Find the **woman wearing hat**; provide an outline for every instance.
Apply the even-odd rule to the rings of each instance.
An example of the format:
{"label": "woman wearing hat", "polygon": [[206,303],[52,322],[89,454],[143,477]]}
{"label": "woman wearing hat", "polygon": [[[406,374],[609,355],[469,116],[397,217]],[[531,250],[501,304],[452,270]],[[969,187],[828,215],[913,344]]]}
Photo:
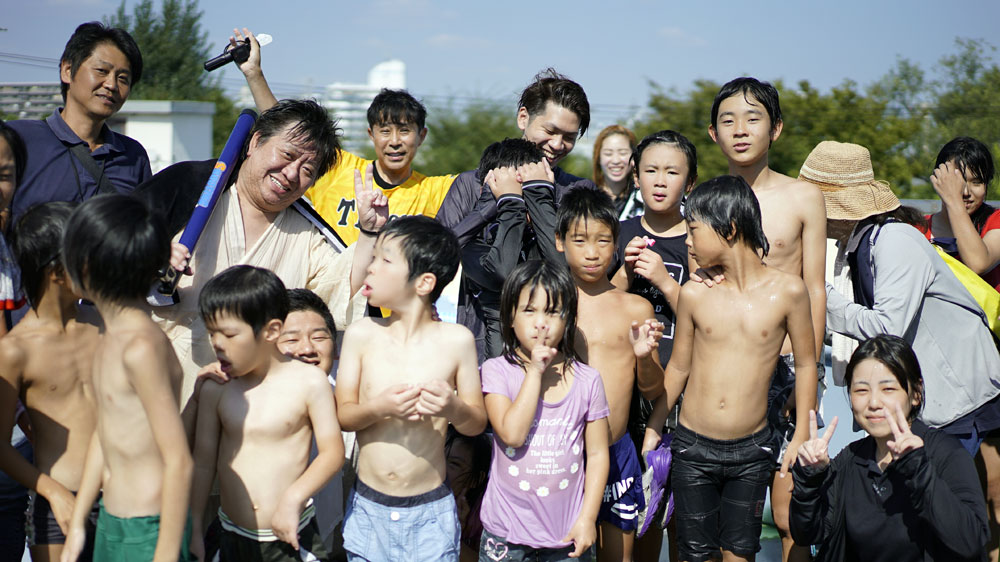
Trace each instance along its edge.
{"label": "woman wearing hat", "polygon": [[[922,222],[917,210],[902,207],[886,182],[875,180],[868,149],[855,144],[823,141],[810,153],[802,167],[799,178],[817,185],[824,194],[828,221],[828,236],[839,240],[834,275],[839,290],[827,282],[827,328],[834,333],[834,380],[842,386],[844,369],[836,354],[845,350],[838,343],[837,333],[861,342],[882,333],[899,336],[911,345],[924,375],[925,398],[920,420],[957,438],[968,453],[974,456],[989,433],[1000,428],[1000,358],[982,310],[920,231],[910,225]],[[1000,480],[1000,456],[987,453],[981,466],[983,481]],[[1000,505],[1000,498],[988,493],[998,486],[987,486],[988,501]]]}
{"label": "woman wearing hat", "polygon": [[799,178],[816,184],[824,194],[828,220],[828,236],[838,239],[838,263],[847,263],[852,289],[847,295],[837,291],[832,284],[827,284],[827,327],[832,331],[862,341],[882,333],[900,336],[911,344],[926,376],[926,402],[920,419],[960,439],[969,454],[975,454],[986,432],[1000,427],[1000,358],[981,309],[919,230],[907,223],[921,220],[916,211],[902,206],[886,182],[874,180],[869,151],[860,145],[823,141],[811,152],[801,169]]}

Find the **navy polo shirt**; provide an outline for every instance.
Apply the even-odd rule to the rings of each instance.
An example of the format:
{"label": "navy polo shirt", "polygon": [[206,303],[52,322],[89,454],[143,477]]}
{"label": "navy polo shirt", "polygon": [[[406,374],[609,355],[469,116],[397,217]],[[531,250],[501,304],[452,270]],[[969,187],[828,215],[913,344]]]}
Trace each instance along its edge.
{"label": "navy polo shirt", "polygon": [[[27,160],[24,176],[20,181],[11,203],[11,213],[14,221],[35,204],[53,201],[83,201],[95,195],[98,189],[97,179],[92,177],[70,151],[71,146],[85,142],[77,136],[60,116],[61,107],[45,120],[17,120],[6,123],[20,134],[27,148]],[[105,124],[102,129],[103,145],[91,153],[98,165],[103,165],[104,172],[115,189],[122,193],[128,193],[151,176],[150,164],[146,151],[140,143],[129,137],[114,132]]]}

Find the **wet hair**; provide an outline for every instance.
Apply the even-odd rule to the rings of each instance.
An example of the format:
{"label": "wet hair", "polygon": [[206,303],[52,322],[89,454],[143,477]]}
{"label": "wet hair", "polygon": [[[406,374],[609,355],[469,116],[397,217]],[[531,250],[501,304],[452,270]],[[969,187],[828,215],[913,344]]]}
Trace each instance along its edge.
{"label": "wet hair", "polygon": [[552,68],[548,68],[535,75],[533,82],[524,89],[519,100],[518,109],[522,107],[526,109],[530,118],[534,118],[545,112],[547,103],[551,102],[574,113],[579,119],[579,135],[583,135],[589,127],[590,119],[590,106],[586,95],[583,89],[579,84],[556,71]]}
{"label": "wet hair", "polygon": [[711,126],[717,128],[718,109],[723,101],[738,94],[742,95],[749,103],[755,101],[762,105],[768,114],[770,122],[770,129],[773,133],[782,118],[778,93],[775,87],[768,82],[763,82],[751,77],[741,77],[724,84],[714,99],[711,111]]}
{"label": "wet hair", "polygon": [[396,239],[407,262],[409,273],[408,281],[412,281],[424,273],[432,273],[436,279],[435,285],[429,296],[430,302],[434,303],[448,284],[454,278],[458,268],[460,257],[459,243],[453,232],[430,217],[419,216],[403,216],[391,221],[379,234],[379,240]]}
{"label": "wet hair", "polygon": [[341,131],[325,109],[314,100],[303,100],[285,99],[260,114],[252,129],[244,147],[245,154],[254,135],[259,133],[258,143],[262,144],[269,139],[279,134],[290,125],[289,137],[295,141],[311,147],[316,153],[316,165],[315,178],[319,178],[335,165],[340,147],[339,138]]}
{"label": "wet hair", "polygon": [[[630,149],[634,150],[637,142],[636,136],[629,128],[616,124],[607,127],[600,131],[595,140],[594,145],[592,159],[594,183],[599,187],[605,187],[606,183],[600,163],[600,155],[605,140],[615,135],[620,135],[627,138]],[[631,183],[631,174],[625,178]],[[622,194],[627,194],[630,190],[626,189]]]}
{"label": "wet hair", "polygon": [[395,90],[383,88],[372,101],[367,110],[367,119],[369,127],[373,128],[379,126],[393,124],[402,126],[415,123],[418,129],[424,129],[427,112],[425,106],[406,90]]}
{"label": "wet hair", "polygon": [[227,269],[210,279],[201,290],[198,301],[201,316],[207,327],[224,314],[232,316],[251,326],[255,337],[273,319],[284,321],[289,311],[289,299],[287,290],[278,276],[270,270],[246,265],[236,265]]}
{"label": "wet hair", "polygon": [[322,318],[326,327],[330,333],[334,343],[334,348],[336,348],[337,340],[337,328],[329,308],[323,300],[311,290],[303,288],[297,288],[287,290],[289,306],[288,313],[301,311],[314,312]]}
{"label": "wet hair", "polygon": [[[131,87],[137,85],[141,79],[143,67],[143,59],[139,48],[132,36],[125,29],[108,27],[99,22],[93,21],[78,26],[66,44],[60,59],[60,64],[69,63],[71,77],[74,77],[85,60],[90,57],[97,46],[102,43],[110,43],[122,52],[129,61]],[[61,95],[65,103],[69,86],[67,82],[61,82]]]}
{"label": "wet hair", "polygon": [[697,154],[696,147],[684,135],[672,130],[662,130],[645,136],[634,149],[632,156],[634,174],[638,172],[642,155],[649,147],[660,144],[671,145],[684,154],[688,165],[688,174],[685,180],[685,186],[689,186],[695,183],[698,177],[697,166]]}
{"label": "wet hair", "polygon": [[27,160],[27,154],[26,147],[20,135],[2,120],[0,120],[0,139],[5,140],[12,152],[14,158],[15,172],[15,179],[14,183],[15,189],[22,180]]}
{"label": "wet hair", "polygon": [[896,335],[880,334],[862,342],[852,355],[845,371],[845,385],[849,393],[853,378],[854,371],[858,364],[867,359],[874,359],[883,364],[895,377],[908,396],[916,396],[920,397],[919,404],[911,409],[908,420],[912,421],[917,418],[924,404],[924,385],[918,360],[909,343]]}
{"label": "wet hair", "polygon": [[587,220],[592,219],[607,226],[611,230],[615,244],[617,242],[620,226],[618,215],[611,197],[603,190],[585,187],[577,187],[568,191],[559,202],[556,219],[556,237],[564,240],[573,226],[580,220]]}
{"label": "wet hair", "polygon": [[73,282],[90,296],[116,303],[132,300],[144,300],[158,276],[158,271],[169,262],[171,238],[161,217],[150,210],[141,199],[121,193],[95,196],[78,206],[71,215],[63,236],[63,262]]}
{"label": "wet hair", "polygon": [[12,237],[12,251],[21,272],[21,278],[24,292],[32,308],[38,308],[45,277],[52,270],[59,272],[63,270],[61,258],[64,230],[77,204],[68,202],[49,202],[33,206],[17,220]]}
{"label": "wet hair", "polygon": [[530,300],[539,288],[546,292],[546,312],[558,312],[564,323],[564,330],[561,338],[556,347],[569,360],[578,361],[575,345],[578,294],[577,289],[567,268],[563,265],[541,260],[529,260],[518,265],[507,278],[501,290],[500,312],[501,337],[503,344],[503,355],[510,363],[525,366],[522,360],[515,351],[520,347],[513,325],[521,292],[527,288]]}
{"label": "wet hair", "polygon": [[683,212],[686,222],[698,221],[704,223],[725,239],[743,243],[763,257],[768,254],[769,245],[762,228],[760,207],[756,197],[749,185],[742,177],[727,175],[709,180],[698,185],[687,195],[684,202]]}
{"label": "wet hair", "polygon": [[[969,174],[988,188],[995,175],[995,169],[992,155],[988,147],[982,142],[974,138],[962,136],[954,138],[943,146],[936,157],[935,168],[949,161],[954,161],[960,171],[964,174]],[[981,234],[988,218],[997,210],[984,201],[970,216],[977,231]]]}
{"label": "wet hair", "polygon": [[476,173],[477,180],[482,183],[489,171],[501,167],[515,167],[525,164],[540,162],[545,158],[541,149],[536,144],[521,138],[509,138],[490,144],[483,152]]}

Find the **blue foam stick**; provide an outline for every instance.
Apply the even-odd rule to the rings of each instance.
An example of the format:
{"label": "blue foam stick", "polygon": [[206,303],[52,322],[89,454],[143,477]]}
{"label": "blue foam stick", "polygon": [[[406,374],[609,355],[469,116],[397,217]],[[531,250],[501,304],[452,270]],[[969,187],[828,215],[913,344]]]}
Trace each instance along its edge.
{"label": "blue foam stick", "polygon": [[[227,185],[230,176],[241,155],[246,140],[257,118],[256,112],[250,109],[243,109],[231,133],[202,192],[191,216],[179,240],[180,244],[193,251],[214,209],[220,195]],[[169,265],[156,291],[163,295],[173,295],[179,278],[178,273]]]}

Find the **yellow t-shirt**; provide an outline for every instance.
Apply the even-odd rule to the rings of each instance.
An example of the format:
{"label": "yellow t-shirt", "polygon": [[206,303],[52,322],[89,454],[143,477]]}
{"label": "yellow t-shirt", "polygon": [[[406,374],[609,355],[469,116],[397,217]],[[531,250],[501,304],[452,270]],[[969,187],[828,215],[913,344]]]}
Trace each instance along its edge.
{"label": "yellow t-shirt", "polygon": [[[359,236],[357,225],[358,218],[354,194],[354,171],[358,170],[364,177],[365,169],[371,161],[342,150],[338,154],[338,162],[330,171],[316,181],[306,194],[325,221],[330,224],[346,245],[354,244]],[[388,199],[390,218],[408,215],[422,215],[435,217],[455,176],[451,175],[429,177],[414,171],[402,185],[382,190]]]}

